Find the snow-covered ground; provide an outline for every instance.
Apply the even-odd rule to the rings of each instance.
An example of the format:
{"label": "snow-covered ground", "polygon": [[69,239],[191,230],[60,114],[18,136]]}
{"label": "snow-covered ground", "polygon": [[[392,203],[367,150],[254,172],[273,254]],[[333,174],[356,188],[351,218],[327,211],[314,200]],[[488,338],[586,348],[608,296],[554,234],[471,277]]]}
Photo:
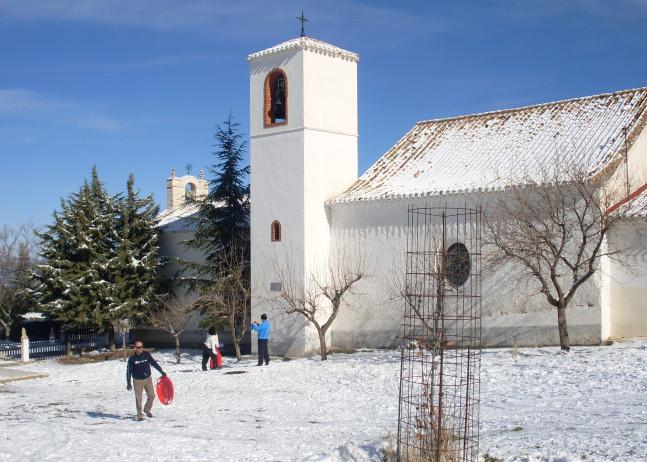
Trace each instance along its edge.
{"label": "snow-covered ground", "polygon": [[[181,365],[175,365],[171,351],[154,354],[175,383],[176,397],[171,406],[154,405],[155,418],[134,422],[134,398],[125,388],[125,364],[119,361],[65,367],[53,361],[36,362],[28,369],[50,373],[50,378],[8,384],[0,388],[0,460],[121,460],[316,461],[380,460],[380,451],[386,435],[397,431],[399,355],[391,350],[334,355],[324,364],[315,358],[273,362],[267,367],[256,367],[252,358],[239,363],[226,358],[224,370],[201,372],[198,354],[186,354]],[[647,342],[635,341],[604,347],[575,347],[570,354],[560,354],[558,348],[520,349],[515,361],[510,349],[484,350],[482,360],[481,451],[508,461],[647,460]]]}

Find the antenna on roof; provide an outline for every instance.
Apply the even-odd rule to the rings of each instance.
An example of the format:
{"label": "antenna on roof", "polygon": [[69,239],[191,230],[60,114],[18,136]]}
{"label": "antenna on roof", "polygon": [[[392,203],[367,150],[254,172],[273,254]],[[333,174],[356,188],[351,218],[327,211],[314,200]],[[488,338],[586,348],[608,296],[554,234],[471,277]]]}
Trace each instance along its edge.
{"label": "antenna on roof", "polygon": [[301,37],[305,37],[305,33],[304,26],[305,22],[309,22],[309,20],[305,18],[303,11],[302,9],[301,16],[296,18],[301,21]]}
{"label": "antenna on roof", "polygon": [[623,146],[624,148],[625,175],[627,199],[631,197],[631,188],[629,180],[629,171],[628,158],[627,135],[628,127],[625,125],[622,129],[624,140]]}

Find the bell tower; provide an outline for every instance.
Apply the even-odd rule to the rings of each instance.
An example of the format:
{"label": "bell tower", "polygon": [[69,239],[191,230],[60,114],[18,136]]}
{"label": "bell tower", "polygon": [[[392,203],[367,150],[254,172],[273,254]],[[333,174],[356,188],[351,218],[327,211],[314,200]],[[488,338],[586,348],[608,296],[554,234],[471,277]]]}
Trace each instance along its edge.
{"label": "bell tower", "polygon": [[262,313],[267,313],[271,323],[270,351],[276,354],[299,356],[318,352],[319,345],[316,331],[299,315],[286,316],[272,310],[269,300],[276,297],[282,289],[275,267],[288,264],[294,283],[303,285],[311,271],[325,263],[329,253],[330,232],[324,204],[326,200],[340,193],[356,180],[358,165],[357,142],[357,64],[360,58],[356,54],[308,37],[300,37],[250,55],[250,112],[252,319],[259,319]]}

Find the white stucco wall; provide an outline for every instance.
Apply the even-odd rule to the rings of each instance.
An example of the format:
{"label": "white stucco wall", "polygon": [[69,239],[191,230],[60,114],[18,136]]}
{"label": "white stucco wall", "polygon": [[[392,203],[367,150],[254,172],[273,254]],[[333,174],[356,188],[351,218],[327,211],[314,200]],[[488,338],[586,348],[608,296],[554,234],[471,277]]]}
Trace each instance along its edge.
{"label": "white stucco wall", "polygon": [[[417,206],[442,206],[446,203],[448,207],[476,206],[480,199],[475,196],[447,196],[401,200],[376,201],[361,203],[337,204],[330,206],[333,247],[363,248],[369,277],[357,284],[356,295],[351,297],[333,326],[332,341],[334,346],[355,347],[367,346],[378,347],[392,347],[398,344],[404,305],[402,299],[395,299],[404,274],[404,253],[407,245],[408,221],[408,207],[413,204]],[[559,343],[556,312],[531,285],[521,283],[511,268],[493,273],[485,269],[482,273],[483,296],[482,313],[482,333],[484,346],[508,345],[553,345]],[[582,286],[566,315],[572,344],[594,344],[600,341],[600,310],[599,291],[594,280]]]}
{"label": "white stucco wall", "polygon": [[[160,255],[165,257],[200,262],[204,262],[204,257],[200,251],[186,247],[183,242],[192,238],[192,232],[188,231],[180,232],[182,231],[165,232],[160,230],[158,239],[160,250]],[[190,315],[190,321],[185,331],[181,337],[182,344],[189,346],[197,346],[203,339],[205,330],[198,325],[201,319],[199,315],[194,313]],[[174,339],[170,335],[159,329],[150,328],[148,329],[138,329],[137,334],[146,342],[151,342],[158,345],[163,344],[174,345]],[[170,264],[164,268],[164,277],[172,277],[180,268],[175,264]],[[186,294],[186,290],[180,287],[175,290],[178,297],[186,297],[189,301],[192,297]]]}
{"label": "white stucco wall", "polygon": [[[629,173],[630,191],[634,191],[647,183],[647,130],[643,129],[636,138],[628,154],[628,162],[626,166]],[[624,174],[625,166],[623,165],[617,170],[620,175]]]}
{"label": "white stucco wall", "polygon": [[[318,350],[317,334],[299,315],[285,316],[275,309],[270,301],[278,293],[270,291],[270,284],[278,281],[274,270],[276,265],[283,265],[288,261],[296,284],[302,286],[313,269],[325,263],[329,245],[329,229],[324,202],[350,185],[357,177],[357,100],[356,63],[339,57],[295,48],[250,60],[251,253],[252,267],[252,319],[258,319],[262,313],[268,313],[272,326],[269,350],[275,354],[302,355]],[[288,124],[269,127],[263,125],[265,75],[275,68],[281,68],[287,76]],[[282,242],[271,242],[270,226],[275,219],[281,222]]]}
{"label": "white stucco wall", "polygon": [[638,135],[634,135],[635,139],[626,157],[624,151],[617,153],[615,171],[606,182],[606,188],[608,196],[609,206],[613,205],[617,202],[626,199],[627,193],[635,193],[647,184],[647,130],[643,129]]}
{"label": "white stucco wall", "polygon": [[612,230],[608,238],[608,246],[613,249],[627,249],[616,259],[605,258],[605,269],[607,297],[605,299],[605,322],[602,334],[604,338],[622,338],[642,336],[647,336],[647,219],[640,218],[622,222]]}
{"label": "white stucco wall", "polygon": [[[304,182],[293,180],[303,175],[304,167],[302,152],[304,135],[302,131],[283,133],[279,144],[274,137],[252,138],[250,146],[251,152],[251,240],[252,320],[259,320],[262,313],[267,313],[272,326],[271,339],[272,352],[286,354],[304,349],[304,324],[298,317],[286,318],[274,310],[270,300],[277,294],[270,292],[270,283],[279,281],[274,275],[274,262],[287,256],[302,256],[304,252]],[[282,242],[271,242],[271,223],[277,219],[281,224]],[[303,275],[303,259],[296,259],[293,263],[292,269],[295,275]]]}
{"label": "white stucco wall", "polygon": [[[647,315],[644,302],[647,298],[645,290],[647,267],[646,255],[647,251],[647,241],[645,237],[646,224],[644,219],[637,218],[627,220],[617,226],[607,237],[604,251],[626,250],[619,256],[620,260],[604,257],[601,262],[602,270],[601,284],[602,306],[602,318],[601,335],[603,339],[647,336]],[[615,172],[608,181],[609,189],[616,191],[616,200],[625,200],[627,191],[633,195],[640,193],[647,182],[647,130],[643,129],[638,135],[628,153],[626,162],[622,161]],[[646,193],[642,191],[643,198]]]}
{"label": "white stucco wall", "polygon": [[303,52],[304,114],[304,126],[309,129],[348,135],[356,139],[358,132],[357,105],[357,63],[347,60],[311,52]]}

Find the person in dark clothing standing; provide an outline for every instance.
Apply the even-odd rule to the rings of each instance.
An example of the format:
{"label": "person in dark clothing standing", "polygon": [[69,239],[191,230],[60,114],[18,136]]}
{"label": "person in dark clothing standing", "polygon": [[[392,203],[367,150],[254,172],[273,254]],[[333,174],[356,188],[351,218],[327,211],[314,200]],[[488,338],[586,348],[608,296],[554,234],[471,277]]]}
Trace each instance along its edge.
{"label": "person in dark clothing standing", "polygon": [[261,324],[255,321],[250,325],[250,329],[258,332],[258,362],[257,366],[262,366],[264,360],[266,365],[269,365],[270,359],[268,348],[268,344],[270,332],[270,324],[268,320],[266,314],[261,314]]}
{"label": "person in dark clothing standing", "polygon": [[[127,368],[127,390],[132,391],[131,376],[134,382],[137,414],[136,420],[141,421],[144,413],[149,417],[153,417],[151,410],[155,395],[150,366],[152,365],[162,376],[167,376],[149,352],[145,351],[142,340],[135,339],[135,353],[128,359]],[[144,389],[148,398],[142,410],[142,398]]]}

